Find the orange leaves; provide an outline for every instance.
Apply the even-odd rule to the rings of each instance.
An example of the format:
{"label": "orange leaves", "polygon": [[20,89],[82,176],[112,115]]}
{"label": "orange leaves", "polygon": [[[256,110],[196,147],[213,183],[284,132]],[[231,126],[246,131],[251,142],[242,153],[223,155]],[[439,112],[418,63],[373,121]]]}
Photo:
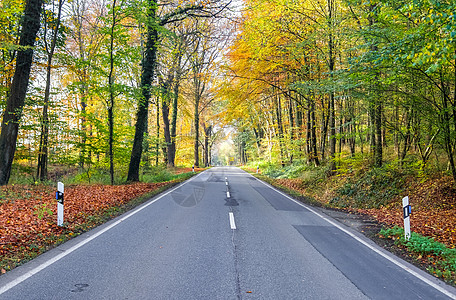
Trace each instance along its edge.
{"label": "orange leaves", "polygon": [[[455,246],[456,238],[456,190],[453,185],[451,177],[443,177],[445,178],[431,179],[424,183],[418,182],[412,184],[407,193],[409,196],[412,207],[411,224],[411,230],[425,236],[433,237],[437,241],[441,242],[452,248]],[[394,206],[386,208],[363,210],[361,212],[371,215],[380,222],[389,225],[394,225],[403,226],[403,218],[401,208]]]}
{"label": "orange leaves", "polygon": [[17,261],[35,256],[51,244],[70,238],[80,231],[79,226],[91,226],[91,218],[101,216],[111,208],[120,206],[143,194],[157,189],[170,183],[164,182],[160,183],[137,183],[117,186],[93,185],[65,186],[65,195],[64,228],[56,226],[57,211],[57,203],[55,199],[55,188],[43,186],[9,186],[0,188],[0,252],[2,273],[13,265],[12,261]]}
{"label": "orange leaves", "polygon": [[116,186],[96,185],[90,185],[86,186],[82,185],[71,187],[65,189],[65,218],[64,222],[67,223],[69,228],[76,225],[80,222],[84,222],[88,216],[90,216],[97,212],[101,212],[113,206],[119,206],[142,194],[152,191],[166,184],[167,183],[153,183],[149,184],[145,183],[137,183],[133,184]]}
{"label": "orange leaves", "polygon": [[276,179],[275,181],[279,183],[279,184],[283,186],[291,189],[297,191],[303,192],[304,190],[302,184],[302,179]]}

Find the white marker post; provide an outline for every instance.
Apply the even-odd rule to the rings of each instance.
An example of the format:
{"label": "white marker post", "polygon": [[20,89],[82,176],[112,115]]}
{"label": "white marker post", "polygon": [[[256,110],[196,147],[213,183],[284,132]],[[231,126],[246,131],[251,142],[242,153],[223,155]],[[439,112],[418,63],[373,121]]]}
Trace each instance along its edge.
{"label": "white marker post", "polygon": [[411,235],[410,222],[411,207],[409,204],[409,200],[408,196],[407,196],[402,199],[403,209],[404,219],[404,223],[405,239],[408,241]]}
{"label": "white marker post", "polygon": [[57,186],[56,199],[58,201],[57,206],[57,225],[59,226],[63,226],[64,214],[64,185],[62,182],[58,182]]}

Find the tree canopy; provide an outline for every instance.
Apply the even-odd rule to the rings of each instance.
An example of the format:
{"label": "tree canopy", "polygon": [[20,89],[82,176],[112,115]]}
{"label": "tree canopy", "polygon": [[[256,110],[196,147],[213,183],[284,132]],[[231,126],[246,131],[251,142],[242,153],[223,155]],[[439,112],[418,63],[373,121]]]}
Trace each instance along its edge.
{"label": "tree canopy", "polygon": [[[431,169],[449,173],[456,180],[455,152],[456,141],[456,4],[452,1],[423,0],[409,1],[375,0],[310,0],[296,1],[274,0],[246,0],[239,2],[220,0],[179,2],[150,0],[89,0],[30,2],[14,0],[2,0],[0,19],[0,106],[3,118],[2,135],[9,135],[7,126],[17,127],[17,138],[11,136],[5,145],[17,146],[0,158],[4,185],[8,182],[10,172],[29,176],[32,182],[49,179],[48,167],[62,165],[77,168],[89,179],[97,173],[110,173],[111,183],[140,180],[143,173],[157,165],[205,165],[233,161],[244,164],[266,161],[283,165],[297,163],[327,166],[329,176],[343,169],[342,159],[365,158],[376,168],[390,162],[424,171]],[[14,86],[14,77],[22,65],[20,55],[32,52],[30,75],[21,74],[29,86]],[[26,25],[28,5],[34,5],[38,12],[39,27],[34,34]],[[26,92],[23,103],[9,109],[10,98],[20,91]],[[21,43],[25,34],[33,37],[28,44]],[[229,154],[226,149],[232,142],[234,151]]]}

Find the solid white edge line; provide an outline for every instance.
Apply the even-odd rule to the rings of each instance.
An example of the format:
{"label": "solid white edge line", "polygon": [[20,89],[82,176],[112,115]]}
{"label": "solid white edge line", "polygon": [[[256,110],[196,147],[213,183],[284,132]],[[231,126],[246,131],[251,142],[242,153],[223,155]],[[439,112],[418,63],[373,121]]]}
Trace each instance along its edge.
{"label": "solid white edge line", "polygon": [[[370,249],[381,256],[385,258],[402,269],[444,294],[452,299],[456,299],[456,295],[438,285],[419,274],[413,270],[409,268],[394,258],[388,255],[377,249],[368,243],[333,221],[324,216],[310,207],[292,198],[288,195],[282,192],[269,184],[268,184],[257,178],[260,182],[269,187],[290,200],[310,211],[321,218],[329,223],[347,234],[354,239]],[[254,177],[253,175],[249,174],[250,176]]]}
{"label": "solid white edge line", "polygon": [[139,212],[161,199],[182,186],[196,178],[204,172],[201,173],[189,179],[170,190],[157,197],[157,198],[146,204],[142,206],[137,208],[118,220],[117,221],[84,240],[58,255],[40,265],[15,279],[4,286],[0,288],[0,295],[1,295],[17,285],[21,283],[44,269],[78,249],[96,238],[119,224]]}
{"label": "solid white edge line", "polygon": [[233,212],[229,212],[230,227],[232,230],[236,230],[236,228],[234,216]]}

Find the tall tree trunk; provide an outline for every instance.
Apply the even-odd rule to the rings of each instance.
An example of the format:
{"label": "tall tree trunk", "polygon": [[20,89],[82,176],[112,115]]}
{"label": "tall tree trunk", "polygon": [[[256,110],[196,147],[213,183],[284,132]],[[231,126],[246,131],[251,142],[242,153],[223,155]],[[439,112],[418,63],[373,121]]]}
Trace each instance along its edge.
{"label": "tall tree trunk", "polygon": [[25,5],[24,18],[22,24],[22,30],[19,44],[21,47],[18,52],[16,60],[16,67],[9,95],[7,99],[6,106],[3,116],[0,138],[0,185],[6,185],[10,177],[12,164],[16,148],[19,124],[25,100],[33,58],[33,48],[40,25],[40,17],[42,6],[42,0],[27,0]]}
{"label": "tall tree trunk", "polygon": [[110,96],[110,107],[108,107],[108,119],[109,135],[108,142],[109,146],[108,153],[109,157],[110,173],[110,179],[111,185],[114,185],[114,156],[113,152],[114,134],[114,112],[113,114],[114,108],[114,96],[112,93]]}
{"label": "tall tree trunk", "polygon": [[382,128],[382,118],[383,110],[382,108],[383,106],[380,99],[377,99],[377,103],[375,109],[375,128],[376,134],[375,155],[375,166],[380,167],[382,166],[383,158],[383,149]]}
{"label": "tall tree trunk", "polygon": [[280,96],[277,90],[277,93],[274,98],[273,102],[274,102],[276,116],[278,133],[280,152],[280,158],[282,167],[286,166],[285,165],[284,158],[285,157],[284,150],[284,143],[283,138],[284,134],[282,118],[281,107],[281,103]]}
{"label": "tall tree trunk", "polygon": [[84,0],[82,1],[73,1],[73,10],[75,14],[76,19],[77,35],[77,39],[79,51],[79,60],[85,63],[78,75],[80,83],[80,104],[81,108],[80,119],[81,138],[80,143],[81,147],[79,155],[79,164],[81,168],[84,168],[86,153],[87,130],[86,121],[86,111],[88,99],[88,70],[85,52],[85,42],[83,39],[83,21],[85,17],[83,14],[86,10],[85,4]]}
{"label": "tall tree trunk", "polygon": [[311,118],[310,99],[308,102],[307,116],[306,137],[306,151],[308,158],[307,157],[307,162],[308,164],[312,162],[313,161],[313,157],[311,149],[312,137],[312,129]]}
{"label": "tall tree trunk", "polygon": [[172,114],[171,118],[170,131],[171,141],[168,147],[168,164],[171,168],[175,166],[176,144],[177,117],[178,115],[178,102],[181,74],[182,51],[179,47],[175,59],[175,64],[173,68],[174,70],[174,79],[172,99]]}
{"label": "tall tree trunk", "polygon": [[157,5],[156,0],[148,0],[147,25],[147,34],[146,47],[142,61],[141,88],[142,92],[142,96],[139,101],[137,111],[137,115],[135,129],[135,133],[133,145],[129,167],[127,181],[139,181],[139,170],[143,147],[143,141],[146,127],[148,112],[149,102],[151,94],[151,86],[155,71],[158,31],[155,21]]}
{"label": "tall tree trunk", "polygon": [[[454,129],[456,132],[456,60],[455,58],[454,70],[454,81],[453,100],[454,100],[452,104],[453,108],[452,109],[453,113],[453,117]],[[456,185],[456,170],[454,165],[454,161],[453,161],[452,170],[453,180]],[[454,144],[452,149],[451,156],[451,160],[453,160],[453,157],[454,151],[456,147],[456,144]],[[455,56],[456,58],[456,49],[455,51]]]}
{"label": "tall tree trunk", "polygon": [[298,157],[301,158],[303,157],[303,146],[301,142],[303,135],[304,131],[303,124],[304,115],[302,106],[301,104],[303,100],[301,95],[297,94],[300,99],[299,101],[294,101],[294,107],[296,114],[296,138],[299,143],[298,144],[297,153],[298,151]]}
{"label": "tall tree trunk", "polygon": [[[375,75],[374,82],[376,89],[373,101],[373,106],[371,110],[372,114],[372,124],[374,127],[372,134],[372,144],[371,144],[374,149],[374,165],[381,168],[383,160],[383,153],[382,130],[382,125],[383,105],[380,96],[376,94],[379,93],[378,85],[379,87],[378,71],[374,70]],[[378,22],[377,17],[378,17],[379,7],[380,4],[372,4],[370,7],[369,26],[372,27]],[[371,52],[377,52],[378,48],[377,44],[373,41],[371,48]]]}
{"label": "tall tree trunk", "polygon": [[210,124],[207,128],[203,123],[205,136],[204,143],[204,161],[205,167],[209,167],[210,163],[210,149],[209,142],[211,135],[212,130],[212,126]]}
{"label": "tall tree trunk", "polygon": [[318,157],[317,146],[316,126],[315,101],[313,99],[311,102],[310,108],[311,112],[310,116],[311,118],[311,146],[312,158],[314,162],[315,166],[319,166],[320,162]]}
{"label": "tall tree trunk", "polygon": [[[82,82],[81,85],[81,116],[80,120],[81,124],[81,151],[79,157],[79,164],[81,168],[84,168],[85,161],[86,161],[87,136],[87,120],[86,116],[88,95],[88,85],[86,81]],[[84,70],[84,74],[83,76],[85,81],[87,79],[87,72],[88,71]]]}
{"label": "tall tree trunk", "polygon": [[401,166],[402,166],[407,153],[411,146],[411,121],[413,113],[413,108],[409,109],[411,110],[407,109],[405,116],[406,130],[406,132],[404,136],[404,143],[402,151],[399,150],[401,149],[397,149],[400,154],[400,162]]}
{"label": "tall tree trunk", "polygon": [[199,93],[199,88],[196,92],[195,98],[194,109],[194,128],[195,132],[194,147],[194,165],[195,167],[199,167],[199,104],[200,100]]}
{"label": "tall tree trunk", "polygon": [[[329,118],[330,140],[330,168],[331,172],[334,172],[336,168],[335,162],[336,144],[336,135],[335,104],[335,98],[334,91],[331,90],[329,97]],[[333,34],[334,20],[333,21],[335,5],[334,0],[328,0],[328,19],[329,37],[328,41],[329,55],[329,70],[331,82],[332,83],[335,64],[334,49],[334,38]]]}
{"label": "tall tree trunk", "polygon": [[348,99],[347,97],[348,116],[347,123],[349,124],[348,129],[348,135],[349,133],[348,141],[351,155],[352,159],[355,155],[356,137],[356,125],[355,118],[354,105],[349,97]]}
{"label": "tall tree trunk", "polygon": [[291,98],[292,97],[288,97],[289,115],[290,137],[290,141],[289,162],[290,164],[293,163],[293,157],[294,149],[293,144],[294,140],[295,120],[293,113],[294,113],[293,108],[293,102]]}
{"label": "tall tree trunk", "polygon": [[321,145],[320,149],[321,153],[321,160],[324,161],[325,159],[326,146],[326,142],[328,131],[329,116],[325,113],[325,108],[326,110],[325,104],[325,100],[324,102],[325,96],[321,97],[321,103],[322,107],[321,112],[322,112],[321,129],[321,138],[320,136],[321,141]]}
{"label": "tall tree trunk", "polygon": [[116,0],[114,0],[112,6],[112,23],[110,35],[110,47],[109,51],[110,59],[110,69],[108,77],[109,95],[109,100],[107,104],[108,116],[108,120],[109,134],[108,143],[109,147],[108,151],[110,170],[110,179],[111,185],[114,185],[114,156],[113,152],[114,134],[114,113],[113,115],[115,98],[114,83],[114,32],[116,24]]}
{"label": "tall tree trunk", "polygon": [[257,158],[259,158],[261,154],[261,142],[264,137],[264,132],[262,128],[258,125],[257,126],[256,124],[257,128],[253,127],[253,133],[254,131],[256,145],[257,151]]}
{"label": "tall tree trunk", "polygon": [[158,166],[159,164],[159,158],[160,140],[160,102],[158,98],[157,97],[156,106],[156,135],[155,154],[155,165]]}
{"label": "tall tree trunk", "polygon": [[169,88],[170,81],[169,81],[162,84],[162,110],[163,130],[166,147],[166,161],[168,166],[174,166],[174,160],[173,162],[174,157],[172,157],[170,149],[172,144],[171,137],[170,129],[169,114],[169,99],[170,95]]}
{"label": "tall tree trunk", "polygon": [[[53,29],[53,34],[51,44],[49,48],[46,38],[45,41],[47,56],[46,80],[44,100],[41,129],[39,151],[38,156],[37,175],[36,177],[41,181],[47,180],[48,150],[49,120],[48,113],[50,93],[51,76],[52,66],[52,61],[54,53],[58,35],[58,31],[60,26],[61,12],[64,0],[59,0],[58,7],[58,12],[55,26]],[[47,26],[45,28],[45,33],[47,30]],[[46,26],[46,20],[44,25]]]}
{"label": "tall tree trunk", "polygon": [[175,166],[176,146],[176,135],[177,127],[178,105],[178,100],[179,92],[180,80],[179,76],[175,76],[175,80],[173,92],[172,105],[173,111],[172,109],[171,126],[170,130],[171,138],[171,143],[170,143],[168,151],[169,155],[169,160],[168,162],[169,166],[173,167]]}
{"label": "tall tree trunk", "polygon": [[336,146],[336,134],[335,107],[335,100],[334,93],[332,92],[330,93],[329,106],[329,126],[330,154],[330,169],[333,173],[334,172],[336,168],[335,160]]}
{"label": "tall tree trunk", "polygon": [[453,142],[451,137],[451,133],[450,116],[448,104],[449,100],[449,88],[447,88],[443,77],[442,70],[440,75],[441,79],[442,94],[443,118],[443,128],[444,140],[445,150],[447,154],[451,172],[453,177],[454,182],[456,182],[456,168],[454,160],[453,151]]}

